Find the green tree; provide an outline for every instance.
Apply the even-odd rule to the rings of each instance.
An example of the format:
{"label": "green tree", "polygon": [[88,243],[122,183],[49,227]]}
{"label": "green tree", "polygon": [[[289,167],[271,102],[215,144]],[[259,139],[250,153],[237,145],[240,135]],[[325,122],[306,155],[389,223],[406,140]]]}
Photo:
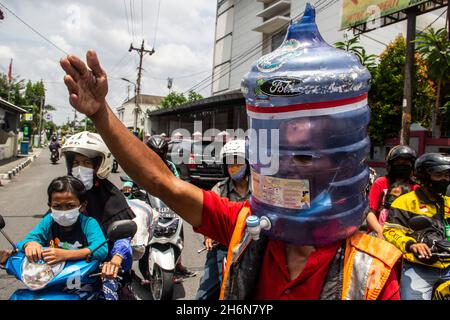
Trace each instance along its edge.
{"label": "green tree", "polygon": [[165,108],[169,108],[188,103],[201,99],[203,99],[203,96],[193,91],[189,91],[187,98],[183,93],[180,93],[173,91],[163,98],[161,102],[161,109]]}
{"label": "green tree", "polygon": [[[374,145],[383,145],[385,138],[398,137],[401,126],[405,65],[406,43],[404,38],[399,36],[387,46],[385,50],[379,57],[380,61],[373,73],[371,88],[369,95],[369,104],[371,108],[371,121],[368,128],[370,137]],[[429,123],[434,90],[432,84],[427,76],[425,62],[421,59],[420,55],[416,54],[415,59],[415,68],[412,121],[418,122],[423,126],[427,127]]]}
{"label": "green tree", "polygon": [[15,77],[13,77],[10,83],[6,74],[0,73],[0,97],[3,99],[8,101],[8,95],[9,97],[9,102],[15,105],[19,106],[23,106],[25,103],[23,92],[25,88],[24,83],[24,79],[19,80]]}
{"label": "green tree", "polygon": [[360,45],[360,41],[359,36],[356,36],[350,39],[349,39],[347,34],[344,34],[344,41],[337,42],[333,45],[339,49],[354,53],[360,61],[362,65],[363,65],[372,73],[376,66],[376,62],[377,56],[373,54],[368,55],[364,47]]}
{"label": "green tree", "polygon": [[440,29],[436,31],[431,27],[428,32],[422,33],[418,35],[415,41],[417,44],[417,50],[425,60],[428,68],[428,75],[436,85],[436,90],[434,108],[432,114],[432,125],[431,123],[433,137],[439,137],[439,125],[438,121],[441,109],[444,93],[443,89],[450,81],[450,43],[448,40],[448,34],[445,28]]}

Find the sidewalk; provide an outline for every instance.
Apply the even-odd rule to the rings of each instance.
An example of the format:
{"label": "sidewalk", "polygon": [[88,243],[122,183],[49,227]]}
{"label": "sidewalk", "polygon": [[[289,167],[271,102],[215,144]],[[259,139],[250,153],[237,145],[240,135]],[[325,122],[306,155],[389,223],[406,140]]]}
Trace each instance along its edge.
{"label": "sidewalk", "polygon": [[20,155],[17,157],[12,159],[2,160],[0,162],[0,187],[5,185],[9,183],[18,173],[32,163],[36,158],[40,156],[42,149],[38,148],[34,148],[33,152],[31,152],[25,156]]}

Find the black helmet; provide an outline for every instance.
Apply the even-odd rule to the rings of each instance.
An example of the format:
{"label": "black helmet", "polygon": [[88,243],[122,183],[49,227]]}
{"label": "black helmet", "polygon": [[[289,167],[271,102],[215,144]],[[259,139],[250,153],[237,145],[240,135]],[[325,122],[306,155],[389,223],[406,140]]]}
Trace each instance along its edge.
{"label": "black helmet", "polygon": [[146,143],[147,146],[160,156],[161,159],[165,160],[168,150],[168,143],[165,138],[159,135],[154,135],[150,137]]}
{"label": "black helmet", "polygon": [[387,164],[391,164],[395,159],[400,158],[410,159],[412,164],[413,164],[417,157],[417,154],[415,150],[408,146],[404,145],[397,145],[390,150],[386,158]]}
{"label": "black helmet", "polygon": [[450,170],[450,155],[441,153],[426,153],[421,156],[416,160],[415,165],[415,173],[416,177],[422,181],[426,181],[429,180],[431,174],[448,170]]}

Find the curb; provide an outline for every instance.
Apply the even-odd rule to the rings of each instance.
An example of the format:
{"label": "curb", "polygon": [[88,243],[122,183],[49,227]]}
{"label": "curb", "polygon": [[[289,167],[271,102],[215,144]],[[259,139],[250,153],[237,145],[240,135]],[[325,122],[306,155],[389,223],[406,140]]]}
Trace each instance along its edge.
{"label": "curb", "polygon": [[27,167],[34,161],[39,157],[41,152],[38,153],[40,154],[34,154],[30,156],[25,160],[11,170],[10,170],[6,173],[0,173],[0,186],[4,186],[5,184],[9,183],[11,179],[19,173],[19,172]]}

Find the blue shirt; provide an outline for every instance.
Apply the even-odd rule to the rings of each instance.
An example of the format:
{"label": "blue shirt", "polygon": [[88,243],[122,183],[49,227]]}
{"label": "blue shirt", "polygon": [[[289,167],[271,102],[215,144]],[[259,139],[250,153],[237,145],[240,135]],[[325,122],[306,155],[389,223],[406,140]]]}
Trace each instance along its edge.
{"label": "blue shirt", "polygon": [[[87,248],[92,251],[103,243],[106,239],[98,223],[94,218],[88,217],[84,214],[80,214],[78,220],[81,225],[81,229],[86,238],[87,244]],[[36,242],[42,245],[43,247],[48,246],[50,240],[49,237],[52,224],[56,223],[50,214],[46,214],[40,222],[25,238],[25,239],[18,243],[18,248],[20,251],[24,251],[24,245],[29,242]],[[100,248],[93,253],[92,259],[100,261],[100,262],[105,260],[108,254],[108,246],[105,242]],[[82,249],[74,247],[69,249]],[[80,238],[80,243],[83,241]]]}

